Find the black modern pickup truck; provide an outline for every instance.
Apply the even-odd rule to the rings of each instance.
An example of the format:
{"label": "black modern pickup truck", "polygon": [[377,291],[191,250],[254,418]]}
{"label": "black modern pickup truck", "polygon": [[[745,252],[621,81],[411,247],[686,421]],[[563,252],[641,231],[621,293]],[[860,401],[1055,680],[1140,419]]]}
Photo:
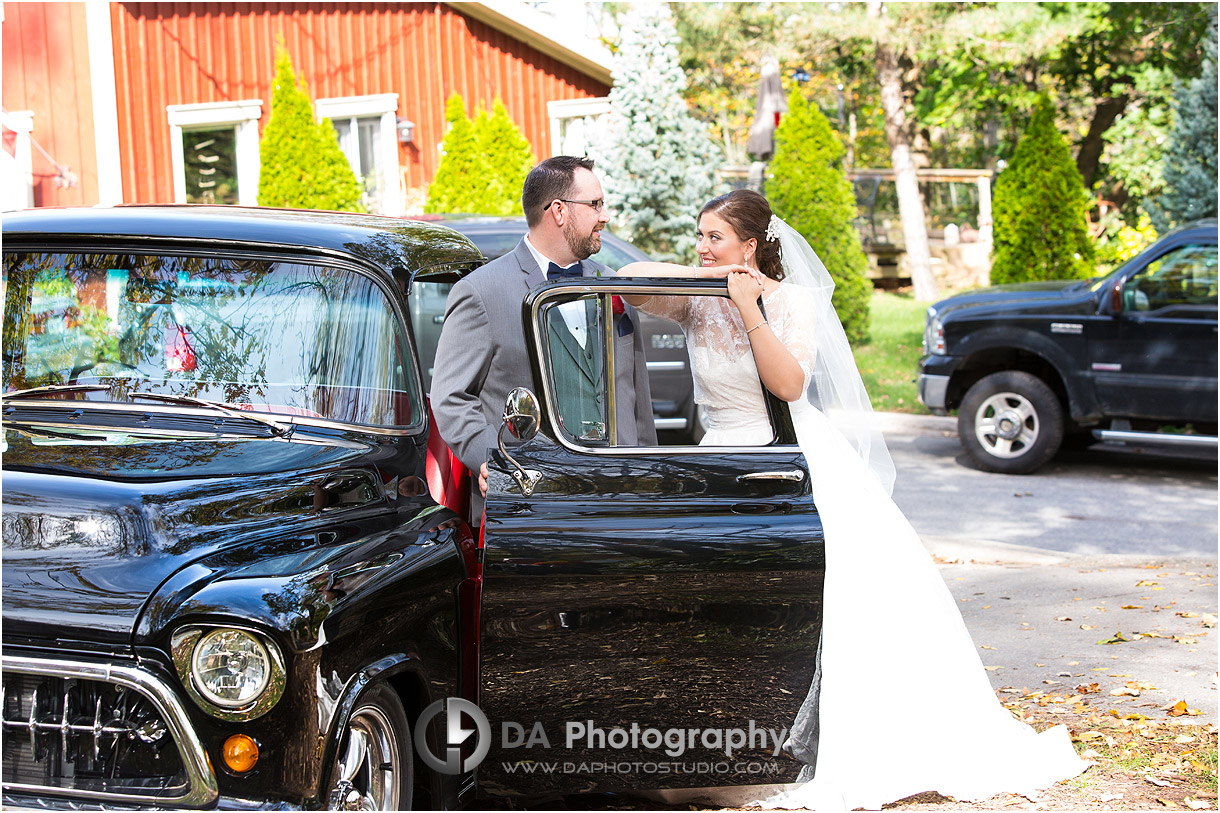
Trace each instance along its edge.
{"label": "black modern pickup truck", "polygon": [[1209,219],[1178,228],[1108,275],[1087,280],[1045,282],[991,287],[945,299],[928,308],[919,378],[920,400],[938,415],[957,408],[959,435],[966,452],[986,471],[1027,474],[1047,463],[1063,444],[1084,445],[1097,439],[1217,447],[1217,220]]}

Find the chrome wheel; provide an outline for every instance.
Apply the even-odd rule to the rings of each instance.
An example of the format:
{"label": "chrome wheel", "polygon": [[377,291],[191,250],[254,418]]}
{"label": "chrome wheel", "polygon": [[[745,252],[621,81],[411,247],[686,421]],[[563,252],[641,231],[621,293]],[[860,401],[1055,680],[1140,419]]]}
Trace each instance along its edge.
{"label": "chrome wheel", "polygon": [[988,471],[1015,474],[1031,473],[1049,461],[1059,448],[1064,432],[1063,407],[1054,391],[1042,380],[1026,371],[1000,371],[983,377],[970,387],[961,402],[958,419],[959,436],[964,448],[979,467]]}
{"label": "chrome wheel", "polygon": [[401,810],[411,808],[412,761],[409,731],[401,703],[393,692],[384,686],[375,686],[362,696],[350,718],[334,764],[328,797],[328,807],[333,810]]}
{"label": "chrome wheel", "polygon": [[976,437],[981,445],[994,457],[1009,459],[1026,454],[1038,439],[1040,429],[1037,411],[1028,399],[1016,392],[1002,392],[991,396],[983,401],[977,409],[974,424]]}

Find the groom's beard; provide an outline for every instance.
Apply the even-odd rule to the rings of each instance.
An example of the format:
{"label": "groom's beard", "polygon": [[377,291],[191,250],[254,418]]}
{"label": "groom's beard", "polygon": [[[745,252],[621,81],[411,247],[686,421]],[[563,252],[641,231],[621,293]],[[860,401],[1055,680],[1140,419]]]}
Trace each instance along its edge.
{"label": "groom's beard", "polygon": [[581,260],[586,259],[599,251],[601,247],[600,229],[588,234],[583,234],[578,231],[574,223],[570,222],[565,224],[563,233],[569,248],[574,256]]}

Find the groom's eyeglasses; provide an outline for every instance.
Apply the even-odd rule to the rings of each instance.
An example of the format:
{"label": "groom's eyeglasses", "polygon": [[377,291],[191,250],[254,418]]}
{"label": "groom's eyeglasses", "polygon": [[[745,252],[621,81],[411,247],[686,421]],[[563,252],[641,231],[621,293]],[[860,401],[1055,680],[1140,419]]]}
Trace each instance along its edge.
{"label": "groom's eyeglasses", "polygon": [[[561,202],[568,203],[580,203],[592,207],[595,211],[600,212],[605,208],[604,199],[588,200],[560,199],[555,199]],[[555,201],[553,201],[544,207],[544,211],[549,209]]]}

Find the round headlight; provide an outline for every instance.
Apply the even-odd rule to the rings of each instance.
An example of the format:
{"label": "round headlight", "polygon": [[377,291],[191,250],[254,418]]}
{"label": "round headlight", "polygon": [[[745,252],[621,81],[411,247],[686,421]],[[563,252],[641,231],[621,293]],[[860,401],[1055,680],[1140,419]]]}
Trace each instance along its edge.
{"label": "round headlight", "polygon": [[239,708],[254,702],[267,688],[272,671],[272,662],[266,648],[256,636],[243,630],[222,628],[211,631],[198,640],[191,659],[191,672],[196,688],[206,699],[224,708]]}

